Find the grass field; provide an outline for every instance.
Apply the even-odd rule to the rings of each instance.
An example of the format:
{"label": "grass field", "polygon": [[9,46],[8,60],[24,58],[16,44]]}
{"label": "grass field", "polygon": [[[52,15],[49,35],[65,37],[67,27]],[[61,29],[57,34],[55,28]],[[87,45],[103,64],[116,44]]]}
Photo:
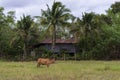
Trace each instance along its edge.
{"label": "grass field", "polygon": [[49,66],[51,67],[48,68],[44,65],[43,65],[39,68],[36,67],[36,62],[4,62],[0,61],[0,80],[120,80],[120,61],[56,61],[56,63]]}

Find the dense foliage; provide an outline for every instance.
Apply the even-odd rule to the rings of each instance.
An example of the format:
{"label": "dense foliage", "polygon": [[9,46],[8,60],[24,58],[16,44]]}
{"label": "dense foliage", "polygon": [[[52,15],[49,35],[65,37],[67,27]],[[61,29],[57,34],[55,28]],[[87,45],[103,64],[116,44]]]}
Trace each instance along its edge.
{"label": "dense foliage", "polygon": [[[40,50],[45,54],[37,54],[37,56],[48,57],[51,55],[51,52],[44,49],[35,49],[34,50],[32,46],[39,43],[43,39],[52,37],[53,49],[54,47],[56,38],[66,39],[73,38],[75,39],[77,43],[76,46],[78,47],[77,58],[78,59],[88,59],[103,60],[120,59],[120,2],[117,2],[111,5],[111,6],[106,12],[106,14],[97,14],[93,12],[89,13],[83,13],[82,18],[80,18],[76,17],[71,14],[69,9],[64,6],[61,2],[54,2],[52,6],[52,9],[51,7],[47,5],[47,10],[42,10],[42,16],[32,17],[29,15],[23,15],[19,21],[15,20],[15,12],[13,11],[9,11],[6,15],[4,12],[4,8],[0,7],[0,59],[16,60],[35,59],[35,55],[34,52],[39,53]],[[62,54],[60,56],[64,57],[62,55]]]}

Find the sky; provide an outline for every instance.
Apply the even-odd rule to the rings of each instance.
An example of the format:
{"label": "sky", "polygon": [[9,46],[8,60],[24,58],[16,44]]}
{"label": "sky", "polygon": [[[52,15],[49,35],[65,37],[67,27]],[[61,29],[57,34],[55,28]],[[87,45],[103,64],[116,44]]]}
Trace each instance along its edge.
{"label": "sky", "polygon": [[[0,7],[4,7],[5,11],[4,11],[5,13],[9,11],[15,11],[16,13],[16,18],[19,19],[23,14],[27,15],[36,16],[40,16],[41,14],[41,9],[45,10],[47,9],[46,5],[47,3],[50,7],[52,5],[54,0],[0,0]],[[65,8],[69,8],[70,9],[72,14],[77,17],[81,17],[83,12],[94,12],[98,14],[105,14],[105,11],[109,9],[107,8],[110,8],[111,4],[115,3],[117,1],[117,2],[119,1],[120,3],[120,0],[56,0],[57,1],[63,2],[61,3],[67,7]]]}

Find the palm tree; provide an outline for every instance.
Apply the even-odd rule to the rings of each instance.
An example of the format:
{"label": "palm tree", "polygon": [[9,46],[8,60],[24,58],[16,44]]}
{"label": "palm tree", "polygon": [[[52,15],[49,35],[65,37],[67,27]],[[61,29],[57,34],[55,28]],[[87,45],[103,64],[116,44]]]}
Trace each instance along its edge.
{"label": "palm tree", "polygon": [[71,26],[71,31],[74,35],[76,41],[78,42],[79,40],[79,46],[83,47],[82,48],[82,53],[85,53],[85,51],[88,51],[92,49],[96,43],[95,42],[97,38],[98,36],[99,38],[100,29],[101,31],[100,27],[101,23],[100,16],[96,14],[92,13],[84,13],[82,17],[82,19],[76,18],[74,18],[72,23]]}
{"label": "palm tree", "polygon": [[83,38],[83,28],[81,23],[83,22],[79,19],[81,18],[77,18],[73,16],[72,21],[70,28],[70,30],[71,28],[70,33],[72,33],[74,37],[76,42],[78,42],[79,41],[82,36]]}
{"label": "palm tree", "polygon": [[93,13],[84,13],[82,16],[82,24],[84,28],[85,36],[86,38],[92,29],[92,22],[94,15]]}
{"label": "palm tree", "polygon": [[82,49],[83,53],[86,51],[90,51],[91,50],[97,45],[97,41],[101,38],[101,35],[102,31],[101,26],[103,23],[103,22],[100,15],[99,15],[92,13],[86,13],[83,15],[82,22],[84,33],[84,48]]}
{"label": "palm tree", "polygon": [[23,50],[23,59],[24,61],[30,52],[30,47],[32,44],[33,43],[36,41],[38,41],[39,33],[38,28],[34,26],[34,22],[32,18],[29,16],[25,16],[24,14],[22,18],[21,16],[21,20],[18,20],[17,23],[17,28],[15,29],[16,33],[16,34],[15,38],[14,36],[11,42],[11,44],[15,43],[16,41],[21,40],[23,43],[22,42],[23,46],[22,44]]}
{"label": "palm tree", "polygon": [[68,23],[68,18],[69,20],[70,12],[69,14],[70,10],[64,7],[66,6],[61,4],[63,3],[59,2],[55,2],[55,0],[52,6],[52,8],[50,8],[47,4],[47,10],[42,10],[42,14],[41,21],[42,24],[47,24],[48,25],[48,29],[51,29],[52,35],[52,48],[50,48],[54,51],[56,39],[56,31],[57,27],[61,26],[65,25],[64,26]]}

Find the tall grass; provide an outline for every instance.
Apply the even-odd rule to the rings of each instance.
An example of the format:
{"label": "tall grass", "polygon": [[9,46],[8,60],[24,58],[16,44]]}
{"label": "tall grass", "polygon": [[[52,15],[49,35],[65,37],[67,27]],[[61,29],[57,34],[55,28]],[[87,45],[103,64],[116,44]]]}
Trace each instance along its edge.
{"label": "tall grass", "polygon": [[0,80],[120,80],[120,61],[58,61],[54,64],[51,64],[49,68],[48,68],[44,65],[43,65],[39,68],[36,67],[37,63],[35,62],[1,62],[0,60]]}

